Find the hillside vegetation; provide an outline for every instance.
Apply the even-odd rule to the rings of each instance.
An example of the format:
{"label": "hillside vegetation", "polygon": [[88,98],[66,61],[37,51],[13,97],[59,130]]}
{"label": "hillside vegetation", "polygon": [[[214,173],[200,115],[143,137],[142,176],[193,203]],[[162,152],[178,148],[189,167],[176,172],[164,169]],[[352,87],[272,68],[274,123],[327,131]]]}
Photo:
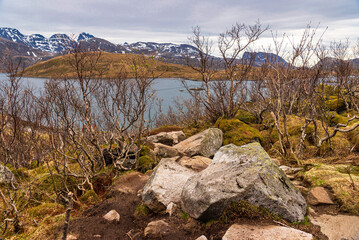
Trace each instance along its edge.
{"label": "hillside vegetation", "polygon": [[[24,76],[31,77],[57,78],[66,77],[70,78],[75,76],[75,71],[69,64],[70,55],[64,55],[42,62],[36,64],[25,69]],[[133,54],[124,54],[103,52],[100,61],[97,66],[99,72],[104,73],[98,77],[107,78],[112,78],[117,77],[124,67],[126,71],[130,72],[130,69],[133,68],[133,61],[141,55]],[[155,76],[179,78],[199,79],[200,75],[191,68],[187,66],[176,64],[166,63],[148,56],[148,67],[154,70],[153,72]],[[134,77],[131,73],[128,77]]]}

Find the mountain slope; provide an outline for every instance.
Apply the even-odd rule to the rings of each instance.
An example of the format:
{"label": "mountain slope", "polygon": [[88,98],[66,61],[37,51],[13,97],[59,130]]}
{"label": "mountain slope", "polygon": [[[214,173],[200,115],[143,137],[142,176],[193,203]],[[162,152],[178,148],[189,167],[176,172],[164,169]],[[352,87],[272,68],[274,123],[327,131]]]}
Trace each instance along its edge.
{"label": "mountain slope", "polygon": [[[72,59],[70,55],[62,55],[43,62],[38,63],[25,69],[24,76],[33,77],[61,78],[66,77],[71,77],[75,76],[75,71],[70,67],[69,60]],[[104,71],[105,73],[101,77],[107,78],[116,77],[124,68],[129,73],[128,78],[133,77],[133,68],[132,66],[134,61],[142,62],[143,56],[134,54],[123,54],[102,52],[98,68],[100,72]],[[198,73],[189,67],[181,65],[168,63],[160,61],[154,58],[144,57],[146,60],[146,67],[154,71],[155,76],[161,75],[161,77],[173,77],[177,78],[181,77],[184,78],[199,79]]]}

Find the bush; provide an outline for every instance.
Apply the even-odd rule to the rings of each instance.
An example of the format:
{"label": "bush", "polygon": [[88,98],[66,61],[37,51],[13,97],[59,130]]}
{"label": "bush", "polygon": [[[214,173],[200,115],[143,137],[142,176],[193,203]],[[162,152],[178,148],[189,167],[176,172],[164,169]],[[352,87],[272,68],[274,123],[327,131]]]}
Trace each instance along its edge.
{"label": "bush", "polygon": [[149,170],[152,170],[156,165],[156,161],[150,157],[146,155],[145,156],[141,156],[139,159],[139,170],[143,173],[144,173]]}

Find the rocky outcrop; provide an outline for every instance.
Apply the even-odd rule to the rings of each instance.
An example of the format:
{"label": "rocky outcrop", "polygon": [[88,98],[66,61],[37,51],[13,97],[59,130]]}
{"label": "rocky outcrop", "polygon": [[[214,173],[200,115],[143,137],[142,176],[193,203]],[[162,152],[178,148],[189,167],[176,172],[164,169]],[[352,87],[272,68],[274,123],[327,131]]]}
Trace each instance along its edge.
{"label": "rocky outcrop", "polygon": [[0,183],[7,183],[7,184],[11,183],[15,183],[16,181],[16,179],[13,173],[5,166],[0,164]]}
{"label": "rocky outcrop", "polygon": [[201,171],[208,167],[210,164],[212,160],[212,159],[206,157],[200,156],[196,156],[190,157],[184,156],[180,158],[179,157],[178,163],[188,168],[192,169],[196,171]]}
{"label": "rocky outcrop", "polygon": [[147,206],[152,210],[156,212],[167,209],[166,208],[171,202],[176,203],[180,203],[180,198],[183,186],[190,177],[194,176],[195,172],[187,168],[182,166],[176,162],[174,158],[166,158],[162,159],[143,188],[142,199]]}
{"label": "rocky outcrop", "polygon": [[147,137],[147,140],[154,143],[159,143],[164,144],[170,146],[177,144],[185,139],[185,134],[182,132],[184,131],[175,131],[171,132],[162,132],[155,135],[150,135],[152,136]]}
{"label": "rocky outcrop", "polygon": [[289,221],[299,221],[303,220],[306,212],[306,203],[304,198],[286,176],[271,159],[259,143],[252,143],[238,147],[232,144],[222,147],[215,155],[209,167],[188,179],[182,190],[181,198],[184,211],[194,218],[204,220],[214,219],[220,217],[225,209],[231,202],[238,201],[246,201],[256,206],[261,206]]}
{"label": "rocky outcrop", "polygon": [[313,238],[312,234],[307,233],[293,228],[286,227],[274,225],[260,226],[262,225],[249,225],[245,224],[241,225],[237,224],[233,224],[227,231],[221,240],[245,240],[249,239],[272,240],[274,239],[279,240],[312,240]]}
{"label": "rocky outcrop", "polygon": [[220,129],[216,128],[210,128],[191,137],[183,141],[178,144],[174,145],[174,148],[180,152],[188,156],[200,155],[206,157],[210,157],[214,155],[218,149],[222,146],[223,138],[223,133]]}

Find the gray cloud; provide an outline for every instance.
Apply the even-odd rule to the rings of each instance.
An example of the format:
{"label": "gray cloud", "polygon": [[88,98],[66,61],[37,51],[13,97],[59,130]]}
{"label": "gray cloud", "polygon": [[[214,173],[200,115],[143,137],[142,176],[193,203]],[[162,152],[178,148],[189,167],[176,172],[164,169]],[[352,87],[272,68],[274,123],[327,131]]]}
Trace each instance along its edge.
{"label": "gray cloud", "polygon": [[[258,19],[265,24],[270,25],[271,29],[296,35],[311,21],[314,25],[320,22],[322,27],[329,26],[327,33],[328,39],[358,38],[359,14],[359,0],[303,0],[299,1],[277,0],[272,1],[264,0],[257,1],[251,0],[199,0],[195,1],[183,0],[154,0],[150,1],[138,0],[108,0],[104,1],[94,0],[15,0],[0,0],[0,23],[4,26],[17,28],[24,33],[42,33],[47,36],[54,33],[61,32],[69,34],[85,31],[114,42],[152,41],[167,42],[186,42],[193,26],[200,25],[206,33],[216,35],[236,22],[253,23]],[[265,36],[269,38],[269,33]]]}

